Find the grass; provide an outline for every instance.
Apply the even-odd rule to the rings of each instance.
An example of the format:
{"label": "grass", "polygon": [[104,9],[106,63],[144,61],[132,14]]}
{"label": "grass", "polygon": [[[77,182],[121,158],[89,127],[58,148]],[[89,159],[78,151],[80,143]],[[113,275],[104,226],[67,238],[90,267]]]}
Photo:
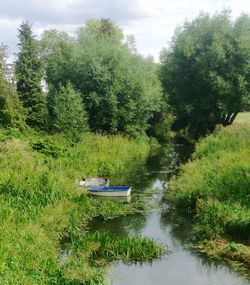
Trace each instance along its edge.
{"label": "grass", "polygon": [[[72,285],[83,284],[100,284],[104,282],[103,272],[95,266],[97,259],[105,252],[107,244],[102,242],[102,236],[98,234],[94,235],[88,233],[85,228],[89,221],[97,216],[117,216],[135,212],[139,209],[137,204],[121,204],[110,201],[98,201],[87,196],[85,190],[78,187],[78,181],[84,176],[109,176],[112,183],[124,183],[132,180],[134,175],[139,175],[141,167],[145,162],[155,144],[145,139],[134,141],[122,136],[85,135],[77,143],[61,136],[50,136],[33,132],[21,133],[16,129],[2,130],[0,132],[0,238],[0,284],[25,284],[29,285],[56,284]],[[123,241],[128,247],[123,249],[115,258],[124,260],[125,254],[130,259],[129,252],[133,252],[140,258],[147,260],[162,254],[157,245],[150,241],[135,238],[134,240],[115,240],[118,248]],[[71,252],[66,259],[62,259],[62,242],[66,238]],[[149,250],[144,253],[145,242],[148,242]],[[140,212],[143,203],[138,202]],[[131,261],[136,259],[135,255],[131,255]],[[114,260],[113,256],[107,260]]]}
{"label": "grass", "polygon": [[239,113],[236,118],[235,121],[235,123],[240,123],[240,124],[244,123],[248,123],[249,125],[250,121],[250,112],[241,112],[243,113]]}
{"label": "grass", "polygon": [[88,248],[94,245],[94,249],[91,254],[91,259],[96,263],[101,264],[117,260],[121,260],[126,263],[146,262],[152,262],[156,258],[164,254],[165,250],[163,246],[158,245],[151,239],[143,237],[138,236],[132,237],[125,237],[117,236],[105,231],[98,231],[89,235],[83,239],[78,239],[78,248],[82,249],[84,248]]}
{"label": "grass", "polygon": [[[245,114],[241,114],[235,124],[226,128],[219,127],[213,134],[203,139],[197,143],[195,151],[191,160],[181,167],[179,175],[171,180],[169,197],[176,206],[189,212],[193,215],[194,223],[193,229],[200,246],[207,252],[212,255],[216,255],[222,258],[244,264],[248,271],[250,268],[250,257],[249,253],[250,247],[250,145],[250,129],[247,120],[249,113]],[[222,241],[223,245],[216,250],[218,241]],[[238,258],[241,254],[242,258]]]}

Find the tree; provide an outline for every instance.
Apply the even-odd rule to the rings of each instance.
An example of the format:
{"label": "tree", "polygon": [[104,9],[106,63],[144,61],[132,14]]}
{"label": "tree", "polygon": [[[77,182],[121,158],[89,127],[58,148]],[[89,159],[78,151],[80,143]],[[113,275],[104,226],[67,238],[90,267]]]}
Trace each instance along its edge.
{"label": "tree", "polygon": [[122,29],[121,29],[111,20],[107,18],[107,19],[102,18],[101,20],[93,19],[87,21],[84,27],[79,28],[78,31],[78,39],[80,42],[84,41],[89,38],[91,38],[97,40],[103,40],[103,39],[116,43],[120,44],[122,41],[124,37]]}
{"label": "tree", "polygon": [[44,77],[47,84],[55,90],[59,90],[61,85],[67,86],[67,82],[71,81],[75,67],[75,62],[73,62],[74,54],[74,41],[68,34],[64,32],[60,32],[56,30],[48,30],[43,32],[41,39],[39,43],[41,56],[43,64],[45,71]]}
{"label": "tree", "polygon": [[6,62],[7,47],[3,45],[0,45],[0,124],[5,127],[17,127],[21,129],[25,128],[25,113],[23,109],[22,105],[15,91],[15,88],[11,80],[11,73]]}
{"label": "tree", "polygon": [[53,131],[61,132],[70,133],[74,135],[87,131],[88,129],[87,115],[84,109],[84,105],[79,92],[75,91],[70,83],[65,86],[61,85],[58,91],[49,95],[49,100],[51,109],[50,112],[50,117]]}
{"label": "tree", "polygon": [[16,81],[17,91],[22,102],[24,107],[28,110],[27,122],[30,126],[37,127],[44,127],[46,120],[47,116],[46,105],[46,99],[45,95],[42,91],[41,85],[42,75],[42,67],[41,62],[39,58],[38,48],[37,43],[32,34],[31,25],[27,22],[23,22],[18,30],[19,44],[20,49],[16,63]]}
{"label": "tree", "polygon": [[[149,60],[143,58],[136,54],[134,49],[121,41],[120,31],[115,24],[109,22],[108,29],[101,28],[101,36],[99,36],[100,21],[95,20],[89,22],[81,29],[76,41],[69,42],[65,41],[63,45],[55,47],[48,60],[46,72],[47,76],[47,82],[50,88],[58,90],[60,84],[66,85],[67,81],[71,82],[72,86],[81,93],[89,118],[89,123],[91,131],[102,131],[111,134],[115,134],[121,132],[133,136],[144,134],[149,127],[149,122],[154,113],[159,111],[161,107],[162,93],[161,84],[157,75],[158,70],[156,64]],[[109,28],[113,32],[107,32]]]}
{"label": "tree", "polygon": [[186,129],[189,135],[197,137],[213,130],[216,124],[221,124],[226,126],[232,123],[237,115],[242,109],[249,96],[250,56],[250,47],[249,43],[250,37],[250,20],[249,16],[243,15],[234,23],[230,20],[230,15],[228,11],[224,11],[211,17],[207,14],[202,14],[191,22],[187,22],[176,30],[170,48],[162,52],[161,57],[161,77],[165,91],[168,96],[167,99],[172,107],[176,118],[174,125],[175,130]]}

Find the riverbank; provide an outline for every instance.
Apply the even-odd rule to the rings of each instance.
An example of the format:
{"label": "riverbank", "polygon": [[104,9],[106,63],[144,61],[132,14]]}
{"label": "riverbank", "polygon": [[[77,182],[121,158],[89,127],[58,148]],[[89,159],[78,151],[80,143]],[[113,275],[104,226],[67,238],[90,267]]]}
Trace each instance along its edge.
{"label": "riverbank", "polygon": [[249,114],[241,114],[239,120],[233,125],[226,128],[219,128],[212,134],[198,142],[194,153],[191,160],[181,166],[179,175],[173,178],[170,183],[170,190],[168,197],[176,207],[189,213],[194,220],[193,232],[196,239],[196,244],[199,249],[213,257],[225,260],[231,263],[231,265],[241,270],[249,271],[250,267],[250,160],[250,126],[246,119],[249,118]]}
{"label": "riverbank", "polygon": [[150,260],[163,254],[164,250],[150,239],[134,237],[119,241],[113,236],[103,232],[89,234],[86,227],[90,220],[98,216],[108,217],[125,215],[145,210],[143,199],[137,199],[136,203],[124,204],[111,201],[98,201],[87,196],[86,191],[78,186],[78,180],[85,176],[109,176],[113,184],[133,182],[133,177],[139,176],[145,163],[153,149],[157,148],[156,143],[145,138],[137,141],[121,136],[84,135],[77,143],[62,136],[50,136],[29,131],[22,133],[16,130],[2,130],[0,132],[0,206],[1,210],[0,217],[0,284],[25,284],[29,285],[50,284],[100,284],[104,283],[103,271],[96,265],[115,260],[122,260],[126,262]]}

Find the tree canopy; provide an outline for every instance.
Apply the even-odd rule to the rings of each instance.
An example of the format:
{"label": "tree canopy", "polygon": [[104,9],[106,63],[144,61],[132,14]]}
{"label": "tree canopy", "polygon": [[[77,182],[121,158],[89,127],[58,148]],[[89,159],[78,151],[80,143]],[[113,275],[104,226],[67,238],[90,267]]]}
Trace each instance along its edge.
{"label": "tree canopy", "polygon": [[[133,136],[144,134],[149,127],[149,120],[154,114],[160,110],[162,103],[162,90],[160,81],[157,74],[157,67],[155,63],[136,54],[134,46],[130,38],[129,43],[121,41],[124,37],[121,29],[116,26],[111,20],[106,19],[88,21],[86,25],[78,30],[78,35],[76,39],[71,39],[65,38],[64,42],[57,38],[57,34],[54,33],[54,41],[50,38],[50,43],[54,42],[54,46],[51,51],[45,59],[46,63],[46,78],[49,88],[58,90],[62,84],[65,86],[69,81],[74,88],[81,94],[89,119],[89,126],[92,131],[100,131],[112,134],[120,132]],[[42,41],[48,42],[48,37],[42,37]]]}
{"label": "tree canopy", "polygon": [[216,124],[228,125],[232,123],[238,113],[242,110],[249,100],[250,84],[249,78],[250,74],[250,18],[246,15],[242,15],[234,22],[231,20],[229,11],[224,11],[213,16],[206,14],[202,14],[191,22],[187,21],[183,26],[177,28],[169,49],[163,50],[161,56],[161,76],[164,88],[171,106],[176,117],[174,126],[176,130],[186,129],[189,135],[197,137],[213,130]]}

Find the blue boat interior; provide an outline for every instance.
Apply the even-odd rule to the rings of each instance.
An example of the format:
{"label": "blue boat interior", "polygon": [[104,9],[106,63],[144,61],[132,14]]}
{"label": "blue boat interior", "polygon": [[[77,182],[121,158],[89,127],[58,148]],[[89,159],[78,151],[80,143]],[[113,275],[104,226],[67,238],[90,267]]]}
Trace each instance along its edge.
{"label": "blue boat interior", "polygon": [[128,189],[132,186],[97,186],[91,185],[93,186],[87,186],[88,190],[93,191],[125,191],[130,190]]}

